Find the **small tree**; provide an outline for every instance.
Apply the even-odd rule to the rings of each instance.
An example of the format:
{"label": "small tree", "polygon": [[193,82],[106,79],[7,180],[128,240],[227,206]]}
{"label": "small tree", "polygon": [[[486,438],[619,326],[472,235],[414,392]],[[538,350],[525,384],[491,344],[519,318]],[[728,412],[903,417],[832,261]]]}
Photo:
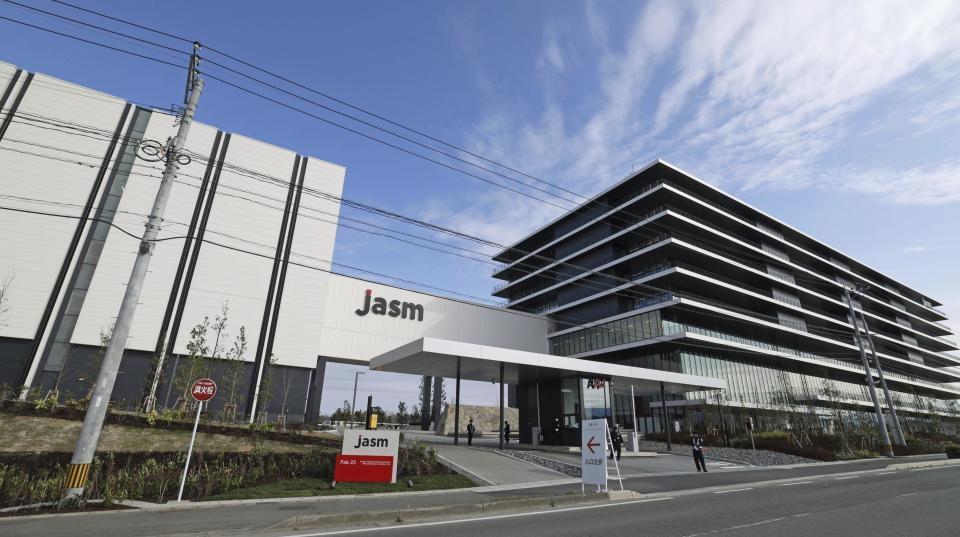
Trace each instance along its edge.
{"label": "small tree", "polygon": [[225,342],[228,337],[226,330],[228,318],[229,308],[228,302],[224,302],[221,306],[221,312],[215,318],[211,328],[214,334],[214,344],[210,357],[219,359],[222,358],[223,349],[221,346],[221,339]]}
{"label": "small tree", "polygon": [[189,390],[193,381],[207,375],[209,370],[209,364],[205,358],[210,355],[209,340],[210,324],[209,317],[204,317],[203,321],[192,328],[190,334],[190,339],[187,345],[188,354],[179,369],[175,383],[181,393],[180,402],[184,405],[189,399]]}
{"label": "small tree", "polygon": [[275,366],[277,359],[276,355],[271,355],[264,367],[263,373],[260,384],[257,401],[257,417],[266,416],[271,401],[273,397],[273,379]]}
{"label": "small tree", "polygon": [[9,310],[10,297],[12,284],[14,279],[13,272],[0,280],[0,328],[6,325],[6,314]]}
{"label": "small tree", "polygon": [[421,376],[419,380],[418,390],[417,394],[419,406],[421,408],[426,408],[426,402],[424,399],[424,391],[430,389],[430,386],[424,386],[425,381],[425,377]]}
{"label": "small tree", "polygon": [[350,420],[351,412],[351,406],[350,401],[344,399],[342,406],[338,409],[334,411],[331,417],[332,421],[346,421]]}
{"label": "small tree", "polygon": [[280,375],[281,409],[281,415],[285,418],[288,412],[287,404],[294,380],[294,371],[290,368],[282,368],[280,371]]}
{"label": "small tree", "polygon": [[406,416],[407,406],[403,400],[398,403],[397,414],[398,422],[402,424],[402,423],[406,423],[407,415]]}
{"label": "small tree", "polygon": [[226,364],[223,379],[227,413],[227,419],[232,421],[236,419],[236,411],[241,402],[242,388],[246,362],[245,357],[248,345],[245,332],[245,327],[241,326],[239,330],[239,335],[236,336],[230,349],[226,354]]}
{"label": "small tree", "polygon": [[411,410],[410,417],[410,421],[418,424],[421,420],[421,414],[420,407],[415,404]]}

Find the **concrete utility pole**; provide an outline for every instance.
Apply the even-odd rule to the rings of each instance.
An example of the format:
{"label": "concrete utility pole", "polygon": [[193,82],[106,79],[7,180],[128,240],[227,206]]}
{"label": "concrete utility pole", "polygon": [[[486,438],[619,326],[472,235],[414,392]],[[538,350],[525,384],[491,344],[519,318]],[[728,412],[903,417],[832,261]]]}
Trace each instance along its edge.
{"label": "concrete utility pole", "polygon": [[890,439],[888,433],[884,416],[877,396],[875,387],[858,325],[856,313],[853,307],[852,300],[848,288],[844,285],[844,298],[848,306],[850,316],[850,320],[854,327],[855,331],[855,337],[865,374],[867,386],[874,406],[877,422],[877,426],[881,434],[883,444],[884,454],[889,457],[893,457],[894,455]]}
{"label": "concrete utility pole", "polygon": [[179,159],[187,137],[203,86],[198,70],[200,44],[195,42],[188,76],[189,94],[176,137],[169,141],[165,155],[166,165],[140,245],[108,346],[96,381],[64,483],[64,496],[69,497],[80,496],[84,491],[118,371],[144,283],[163,218],[164,211],[180,165]]}
{"label": "concrete utility pole", "polygon": [[894,402],[886,383],[882,367],[873,342],[872,337],[865,317],[861,312],[860,319],[862,320],[863,326],[871,352],[875,369],[877,370],[881,384],[894,426],[894,437],[898,445],[906,447],[906,442],[895,408]]}

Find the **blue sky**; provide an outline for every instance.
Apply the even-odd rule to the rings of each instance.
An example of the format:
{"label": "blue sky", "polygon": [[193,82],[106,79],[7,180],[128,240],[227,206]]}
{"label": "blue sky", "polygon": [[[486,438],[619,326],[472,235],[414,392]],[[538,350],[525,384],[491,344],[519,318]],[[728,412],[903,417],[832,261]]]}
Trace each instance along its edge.
{"label": "blue sky", "polygon": [[[113,15],[193,38],[430,134],[583,194],[592,194],[655,158],[663,158],[942,302],[955,328],[960,328],[960,242],[960,31],[960,5],[955,2],[533,2],[171,2],[157,3],[100,1],[88,5]],[[346,197],[393,209],[506,244],[559,214],[556,209],[397,152],[210,81],[202,98],[198,120],[347,166]],[[146,104],[166,106],[182,97],[183,72],[0,22],[0,59]],[[481,297],[490,296],[489,265],[341,229],[334,260]],[[384,407],[395,408],[395,399],[415,400],[416,379],[367,374],[361,383],[382,396]],[[354,368],[331,365],[324,395],[325,412],[350,397]],[[107,37],[0,2],[0,14],[103,40]],[[465,392],[467,401],[493,403],[496,390],[473,384]],[[76,17],[79,13],[43,0],[30,4]],[[119,45],[180,61],[151,49],[123,42]]]}

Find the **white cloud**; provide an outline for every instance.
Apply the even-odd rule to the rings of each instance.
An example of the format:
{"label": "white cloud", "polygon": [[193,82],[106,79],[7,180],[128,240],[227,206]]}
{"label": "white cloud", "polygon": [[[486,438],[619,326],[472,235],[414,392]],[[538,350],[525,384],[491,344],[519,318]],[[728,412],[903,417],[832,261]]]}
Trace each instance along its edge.
{"label": "white cloud", "polygon": [[901,249],[901,253],[909,254],[912,253],[922,253],[927,251],[931,248],[923,245],[917,245],[905,247]]}
{"label": "white cloud", "polygon": [[[913,117],[914,128],[932,129],[953,121],[960,93],[950,83],[960,64],[960,4],[948,1],[829,2],[800,0],[775,2],[737,0],[721,2],[650,2],[638,13],[625,34],[612,33],[598,4],[585,4],[584,26],[552,20],[544,25],[544,40],[534,65],[553,74],[553,79],[574,76],[563,50],[575,50],[578,37],[601,52],[596,62],[596,94],[564,95],[543,87],[545,98],[523,114],[493,108],[467,137],[471,149],[583,194],[591,194],[623,176],[634,165],[662,156],[727,188],[825,188],[876,195],[890,202],[921,204],[950,203],[960,200],[960,157],[944,160],[934,166],[905,162],[902,168],[869,164],[859,156],[828,159],[824,156],[864,132],[852,121],[876,100],[899,91],[925,97],[906,102],[917,106],[914,115],[906,108],[904,117]],[[557,211],[517,196],[497,193],[453,204],[446,217],[476,232],[486,231],[503,240],[514,239],[556,215]]]}
{"label": "white cloud", "polygon": [[840,188],[855,192],[876,195],[891,202],[898,203],[924,205],[936,205],[956,202],[960,201],[960,159],[943,163],[916,167],[904,170],[884,169],[851,170],[843,174],[844,181]]}
{"label": "white cloud", "polygon": [[537,62],[539,68],[552,74],[559,74],[563,72],[565,67],[565,59],[557,33],[558,31],[554,25],[547,25],[544,30],[543,45],[542,50]]}

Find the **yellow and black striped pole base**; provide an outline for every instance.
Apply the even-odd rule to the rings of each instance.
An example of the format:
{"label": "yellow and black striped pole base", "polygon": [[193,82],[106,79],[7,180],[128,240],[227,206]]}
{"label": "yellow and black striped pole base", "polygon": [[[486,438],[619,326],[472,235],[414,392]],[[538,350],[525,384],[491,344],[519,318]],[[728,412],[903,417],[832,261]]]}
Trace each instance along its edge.
{"label": "yellow and black striped pole base", "polygon": [[89,463],[71,463],[68,467],[64,483],[64,495],[68,497],[75,496],[82,492],[87,483],[91,464]]}

